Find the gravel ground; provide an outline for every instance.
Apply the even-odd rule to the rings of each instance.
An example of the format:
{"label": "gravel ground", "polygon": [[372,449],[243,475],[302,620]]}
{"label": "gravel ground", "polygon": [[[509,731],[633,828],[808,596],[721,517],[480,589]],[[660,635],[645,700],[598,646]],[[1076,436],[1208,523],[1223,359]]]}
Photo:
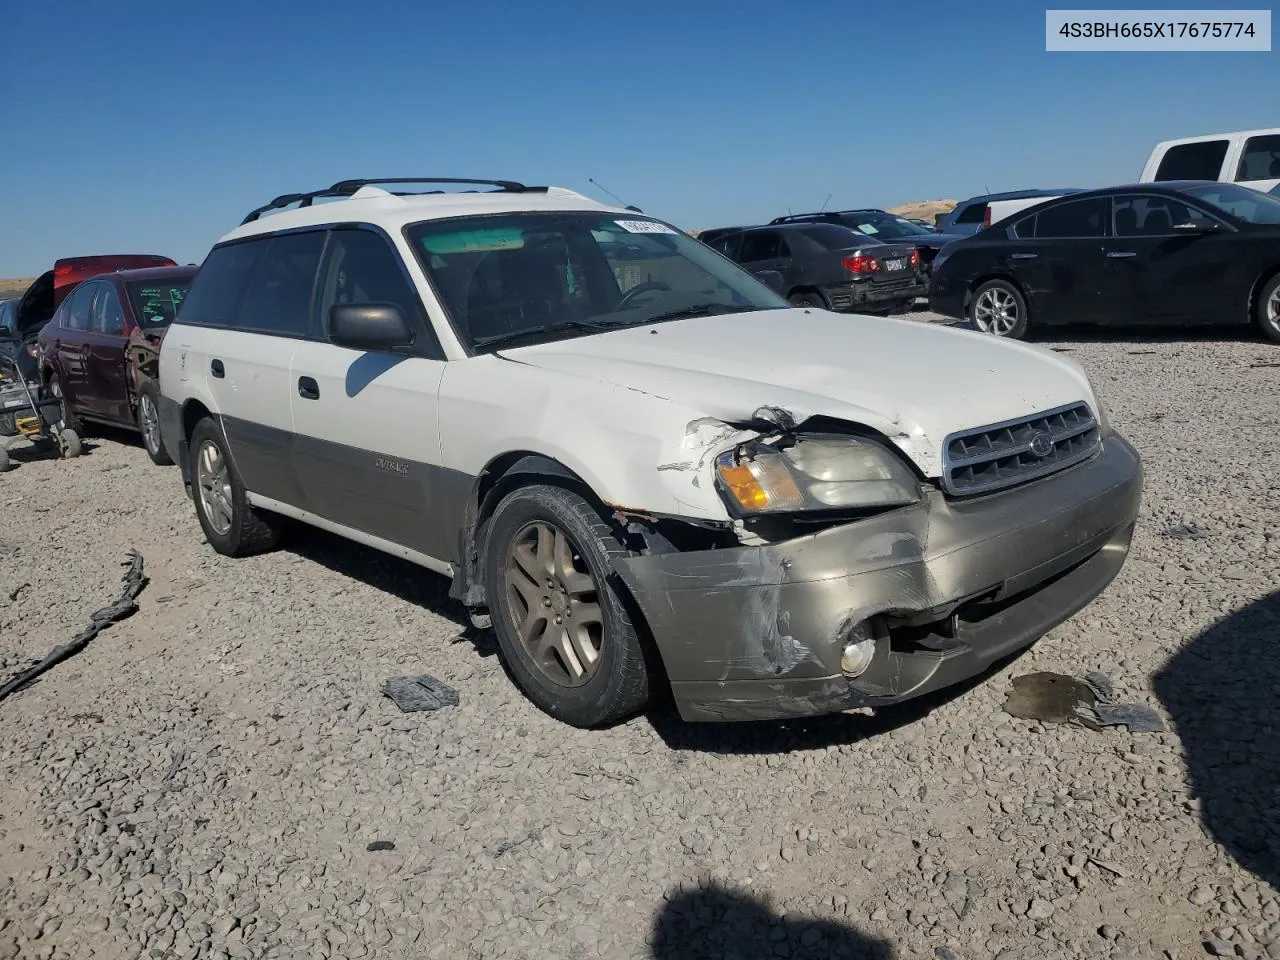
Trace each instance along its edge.
{"label": "gravel ground", "polygon": [[[1055,341],[1090,370],[1118,425],[1145,455],[1148,491],[1131,561],[1108,593],[1013,664],[965,689],[914,707],[788,724],[684,726],[665,709],[605,732],[579,732],[537,713],[504,677],[488,635],[471,636],[439,577],[318,533],[305,533],[275,554],[234,562],[207,548],[174,468],[155,468],[128,437],[100,436],[82,460],[29,462],[0,478],[0,678],[80,631],[120,590],[121,561],[137,546],[151,578],[136,613],[0,709],[0,957],[674,958],[678,957],[1085,958],[1235,956],[1280,958],[1280,751],[1275,691],[1280,688],[1280,503],[1274,489],[1280,470],[1280,348],[1249,339],[1189,338]],[[999,710],[1011,676],[1037,669],[1108,672],[1123,698],[1153,705],[1172,725],[1165,734],[1100,733],[1015,720]],[[457,687],[462,705],[429,715],[402,715],[377,692],[386,677],[428,671]],[[1178,524],[1198,527],[1199,539],[1166,536]]]}

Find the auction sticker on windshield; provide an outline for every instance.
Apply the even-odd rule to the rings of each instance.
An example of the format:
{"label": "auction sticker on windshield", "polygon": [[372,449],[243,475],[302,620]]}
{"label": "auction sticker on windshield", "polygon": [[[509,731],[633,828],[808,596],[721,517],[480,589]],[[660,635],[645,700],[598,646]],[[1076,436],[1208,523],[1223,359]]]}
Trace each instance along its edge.
{"label": "auction sticker on windshield", "polygon": [[617,225],[631,233],[646,233],[673,234],[677,231],[664,224],[652,221],[628,220],[617,220]]}

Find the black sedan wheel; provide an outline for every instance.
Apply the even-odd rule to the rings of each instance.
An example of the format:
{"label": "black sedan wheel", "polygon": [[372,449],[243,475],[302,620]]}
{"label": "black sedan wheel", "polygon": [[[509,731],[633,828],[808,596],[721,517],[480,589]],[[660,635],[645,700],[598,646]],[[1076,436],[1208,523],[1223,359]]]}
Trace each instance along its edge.
{"label": "black sedan wheel", "polygon": [[996,336],[1021,339],[1026,336],[1029,318],[1025,301],[1017,287],[1007,281],[996,279],[982,284],[974,293],[969,305],[969,320],[977,330]]}
{"label": "black sedan wheel", "polygon": [[1280,342],[1280,274],[1270,280],[1264,287],[1258,299],[1256,320],[1263,333],[1273,341]]}

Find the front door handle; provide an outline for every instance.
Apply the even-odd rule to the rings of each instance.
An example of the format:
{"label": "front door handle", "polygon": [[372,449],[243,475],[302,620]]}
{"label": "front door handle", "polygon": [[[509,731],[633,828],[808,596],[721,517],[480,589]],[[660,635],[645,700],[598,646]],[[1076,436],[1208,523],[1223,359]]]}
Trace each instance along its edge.
{"label": "front door handle", "polygon": [[1015,253],[1011,254],[1011,259],[1020,260],[1038,259],[1038,254],[1034,253],[1025,253]]}
{"label": "front door handle", "polygon": [[1131,251],[1110,251],[1106,253],[1106,258],[1116,259],[1131,258],[1136,256],[1136,253]]}
{"label": "front door handle", "polygon": [[298,392],[301,397],[305,399],[318,399],[320,394],[317,382],[311,377],[304,376],[299,378],[298,383]]}

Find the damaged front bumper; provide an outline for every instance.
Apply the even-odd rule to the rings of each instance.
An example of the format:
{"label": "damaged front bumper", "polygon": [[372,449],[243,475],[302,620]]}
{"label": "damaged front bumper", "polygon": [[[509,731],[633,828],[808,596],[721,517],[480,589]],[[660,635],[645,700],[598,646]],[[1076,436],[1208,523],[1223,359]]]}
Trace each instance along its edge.
{"label": "damaged front bumper", "polygon": [[[936,490],[922,503],[784,542],[760,546],[636,556],[617,561],[617,569],[644,614],[661,653],[681,716],[690,721],[769,719],[808,716],[900,702],[976,676],[998,660],[1029,645],[1092,601],[1115,577],[1125,563],[1141,498],[1143,472],[1139,455],[1119,434],[1111,433],[1094,459],[1027,485],[973,500],[949,500]],[[870,667],[851,680],[840,669],[845,642],[870,624],[877,644]]]}

